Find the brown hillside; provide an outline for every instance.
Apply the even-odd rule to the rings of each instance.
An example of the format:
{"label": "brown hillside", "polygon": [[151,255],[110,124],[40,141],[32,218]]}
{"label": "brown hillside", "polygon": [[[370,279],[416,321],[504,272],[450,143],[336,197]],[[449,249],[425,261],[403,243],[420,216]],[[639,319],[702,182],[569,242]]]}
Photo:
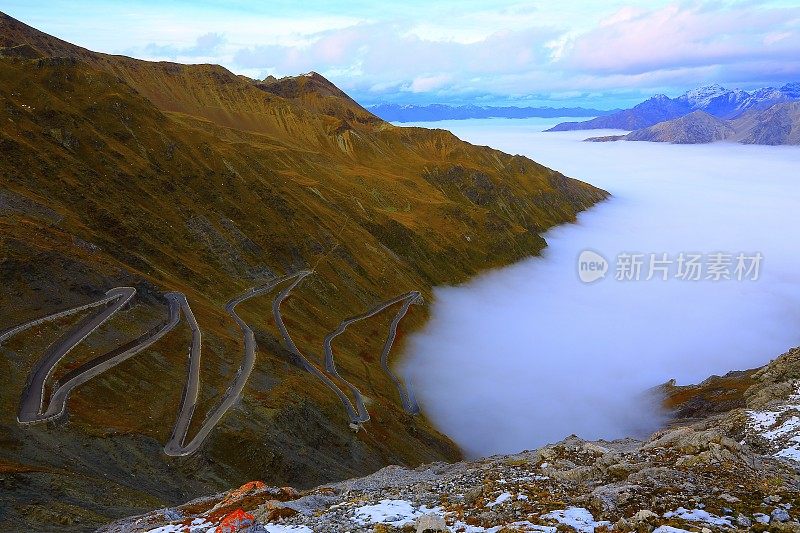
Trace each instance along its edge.
{"label": "brown hillside", "polygon": [[[540,251],[546,245],[538,233],[605,198],[606,193],[521,157],[465,143],[446,131],[394,127],[375,118],[319,75],[260,83],[237,76],[219,66],[154,63],[91,52],[44,34],[2,14],[0,24],[0,99],[0,329],[97,298],[112,286],[133,285],[139,292],[134,304],[88,338],[55,370],[54,378],[144,332],[166,318],[165,291],[185,292],[203,332],[202,401],[196,420],[217,403],[243,357],[241,332],[223,309],[229,299],[275,275],[303,268],[317,269],[282,306],[286,322],[301,350],[318,359],[323,337],[343,319],[396,294],[418,288],[429,298],[434,285],[461,282],[482,270],[506,264]],[[37,524],[59,522],[78,531],[121,516],[255,479],[304,486],[374,471],[382,466],[458,459],[460,451],[423,418],[405,415],[392,384],[376,361],[390,317],[386,314],[353,327],[335,340],[338,370],[369,398],[372,417],[364,432],[352,433],[336,396],[300,368],[281,346],[271,318],[269,296],[243,304],[238,312],[254,328],[259,347],[257,364],[238,406],[229,412],[195,456],[169,459],[159,449],[170,436],[185,376],[189,331],[185,322],[148,350],[81,387],[71,396],[67,420],[25,428],[15,422],[17,404],[31,366],[72,320],[35,328],[0,345],[0,487],[0,529],[36,529]],[[402,324],[400,338],[424,322],[425,308],[414,307]]]}

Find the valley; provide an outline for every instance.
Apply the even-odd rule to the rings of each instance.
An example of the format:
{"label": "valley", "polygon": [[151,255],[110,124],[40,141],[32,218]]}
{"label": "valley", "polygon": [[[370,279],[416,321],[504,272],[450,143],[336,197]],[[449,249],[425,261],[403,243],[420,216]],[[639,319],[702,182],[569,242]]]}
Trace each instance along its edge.
{"label": "valley", "polygon": [[[579,215],[577,223],[557,227],[544,234],[549,246],[540,256],[485,273],[464,284],[436,289],[428,324],[413,335],[400,359],[405,376],[411,381],[428,416],[474,459],[552,443],[572,434],[589,439],[642,438],[669,422],[669,414],[648,391],[674,378],[678,385],[698,382],[713,374],[723,375],[732,370],[755,368],[800,342],[800,279],[795,266],[800,263],[800,249],[787,240],[785,231],[794,225],[792,213],[800,198],[795,169],[800,163],[800,153],[793,147],[730,144],[677,145],[645,142],[584,143],[587,132],[544,132],[546,120],[453,120],[443,125],[471,142],[496,146],[542,160],[569,173],[580,174],[614,194],[612,198]],[[579,276],[578,260],[586,249],[597,254],[609,267],[603,278],[588,283]],[[762,253],[763,261],[757,280],[735,279],[736,256]],[[692,281],[678,277],[680,255],[702,254],[702,275]],[[719,251],[729,258],[730,279],[708,277],[709,258]],[[624,258],[639,257],[639,275],[628,277]],[[437,350],[439,357],[430,362],[425,355]],[[600,130],[589,134],[619,134],[614,130]]]}

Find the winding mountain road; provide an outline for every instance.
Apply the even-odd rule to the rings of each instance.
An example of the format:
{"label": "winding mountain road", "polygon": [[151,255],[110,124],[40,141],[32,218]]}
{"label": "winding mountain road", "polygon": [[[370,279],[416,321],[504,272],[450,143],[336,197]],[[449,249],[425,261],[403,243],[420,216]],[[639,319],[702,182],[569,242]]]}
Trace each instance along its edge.
{"label": "winding mountain road", "polygon": [[136,338],[68,372],[54,383],[53,391],[45,409],[46,384],[56,366],[76,346],[125,306],[137,294],[133,287],[120,287],[109,290],[102,299],[26,322],[0,333],[0,343],[32,327],[96,307],[107,305],[84,318],[50,345],[31,370],[20,400],[17,419],[20,424],[36,424],[57,418],[64,414],[69,396],[74,389],[148,348],[177,326],[182,314],[191,329],[192,339],[188,354],[187,374],[179,409],[170,439],[164,446],[164,453],[170,456],[187,456],[197,451],[216,425],[240,397],[254,367],[257,347],[254,332],[235,310],[240,303],[268,292],[280,285],[292,281],[275,296],[272,302],[273,316],[285,346],[298,360],[303,368],[317,378],[335,393],[342,403],[353,427],[358,427],[370,418],[359,390],[337,373],[332,350],[332,341],[352,323],[374,316],[390,306],[403,302],[402,306],[393,319],[381,355],[381,366],[398,388],[403,408],[410,414],[419,414],[419,408],[411,393],[388,366],[388,355],[393,345],[398,324],[412,304],[421,302],[420,292],[413,291],[382,302],[364,313],[343,320],[335,331],[325,337],[324,344],[326,371],[347,386],[355,400],[355,408],[344,392],[321,370],[300,352],[291,337],[281,315],[280,306],[298,284],[314,271],[306,270],[277,278],[262,286],[252,288],[227,303],[225,308],[242,331],[244,342],[243,360],[234,378],[217,406],[208,413],[194,437],[186,444],[188,433],[199,398],[202,333],[185,296],[177,292],[169,292],[164,295],[169,305],[169,316],[167,320]]}
{"label": "winding mountain road", "polygon": [[197,323],[185,298],[182,299],[181,307],[192,331],[192,342],[189,354],[189,365],[179,413],[171,437],[163,449],[166,454],[172,456],[183,456],[192,454],[197,450],[216,425],[239,398],[253,370],[256,358],[256,344],[254,332],[248,325],[235,311],[237,305],[249,299],[267,292],[279,285],[298,276],[303,277],[307,274],[299,273],[280,277],[265,285],[251,289],[227,303],[225,308],[242,331],[244,338],[244,356],[236,375],[217,406],[207,414],[203,424],[189,444],[184,444],[198,400],[200,377],[201,332]]}
{"label": "winding mountain road", "polygon": [[333,339],[345,331],[348,326],[358,321],[373,317],[389,307],[403,301],[403,307],[393,320],[386,340],[382,350],[380,359],[382,368],[390,377],[398,389],[403,407],[410,414],[419,414],[419,407],[413,397],[413,393],[407,392],[401,381],[390,369],[388,363],[388,356],[395,340],[397,325],[407,312],[411,304],[421,302],[421,294],[417,291],[411,291],[380,303],[362,314],[356,315],[343,320],[335,330],[326,336],[323,343],[326,370],[346,384],[351,391],[355,399],[359,414],[359,420],[353,420],[354,423],[362,423],[368,421],[370,417],[364,404],[360,391],[348,381],[339,375],[335,365],[332,347]]}
{"label": "winding mountain road", "polygon": [[[328,376],[315,365],[301,352],[292,339],[284,323],[280,310],[281,304],[289,294],[304,278],[313,273],[312,271],[300,271],[296,276],[293,282],[286,287],[277,295],[272,304],[273,316],[282,338],[284,346],[298,359],[304,369],[316,377],[336,394],[340,400],[352,423],[357,425],[364,421],[361,412],[356,412],[348,397]],[[359,411],[364,407],[360,392],[348,382],[342,380],[347,384],[351,391],[355,389],[356,401],[359,406]],[[370,415],[366,414],[367,421]]]}
{"label": "winding mountain road", "polygon": [[[20,325],[0,334],[0,342],[29,328],[45,322],[68,316],[77,312],[110,303],[112,304],[86,317],[76,326],[63,335],[49,347],[30,372],[19,406],[17,421],[23,424],[42,422],[60,414],[63,411],[50,404],[52,409],[42,412],[44,408],[45,385],[53,370],[62,359],[77,345],[120,310],[135,294],[136,290],[127,286],[108,290],[105,297],[95,302],[49,315]],[[55,413],[49,412],[56,409]]]}
{"label": "winding mountain road", "polygon": [[390,368],[388,362],[388,356],[395,339],[397,330],[399,323],[407,313],[412,304],[422,303],[422,295],[417,291],[412,291],[405,296],[403,304],[391,322],[388,335],[381,354],[381,365],[383,369],[389,376],[395,384],[400,396],[402,405],[407,413],[415,415],[420,413],[420,409],[410,386],[406,388],[400,379]]}
{"label": "winding mountain road", "polygon": [[[22,421],[22,408],[18,417],[19,422],[34,423],[60,417],[66,411],[66,403],[70,394],[74,389],[141,352],[156,342],[167,333],[177,326],[180,320],[179,300],[183,295],[176,293],[166,293],[166,297],[170,306],[170,315],[168,321],[154,328],[137,338],[68,372],[58,381],[54,385],[48,407],[44,412],[40,412],[34,417],[30,417]],[[22,397],[21,406],[26,402],[26,393],[33,393],[27,388]],[[44,391],[42,390],[42,404]]]}

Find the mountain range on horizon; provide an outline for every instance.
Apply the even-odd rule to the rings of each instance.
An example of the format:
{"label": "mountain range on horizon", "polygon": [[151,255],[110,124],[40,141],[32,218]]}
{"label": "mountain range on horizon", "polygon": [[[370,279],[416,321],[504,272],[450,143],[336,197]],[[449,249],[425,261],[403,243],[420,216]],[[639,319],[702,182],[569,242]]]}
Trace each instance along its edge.
{"label": "mountain range on horizon", "polygon": [[472,104],[464,105],[432,104],[425,105],[380,103],[366,106],[369,111],[389,122],[416,122],[471,119],[488,118],[544,118],[567,117],[596,117],[614,113],[620,110],[604,110],[580,107],[538,107],[516,106],[480,106]]}
{"label": "mountain range on horizon", "polygon": [[649,127],[635,130],[627,134],[596,137],[591,137],[584,140],[593,142],[616,141],[621,140],[659,142],[678,144],[702,144],[720,141],[737,142],[743,144],[778,145],[800,145],[800,100],[775,104],[763,110],[753,109],[745,112],[733,119],[725,120],[714,116],[704,111],[697,110],[676,119],[661,122]]}
{"label": "mountain range on horizon", "polygon": [[776,104],[800,100],[800,82],[792,82],[777,88],[767,87],[748,92],[740,89],[727,89],[717,84],[709,85],[690,90],[675,98],[671,98],[663,94],[658,94],[631,108],[580,122],[563,122],[545,131],[566,131],[600,129],[619,129],[631,131],[643,129],[665,121],[679,118],[695,111],[700,111],[724,120],[733,119],[749,111],[762,111]]}

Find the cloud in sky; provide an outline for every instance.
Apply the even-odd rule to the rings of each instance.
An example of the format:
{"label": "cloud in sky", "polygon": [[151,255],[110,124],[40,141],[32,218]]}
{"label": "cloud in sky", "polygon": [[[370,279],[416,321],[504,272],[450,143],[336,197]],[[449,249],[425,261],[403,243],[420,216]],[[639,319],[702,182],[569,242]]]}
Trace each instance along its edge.
{"label": "cloud in sky", "polygon": [[675,4],[652,11],[623,9],[590,31],[576,37],[558,63],[564,68],[585,72],[639,75],[658,71],[712,66],[721,68],[755,62],[778,60],[794,64],[796,69],[800,63],[800,8],[765,9],[753,6],[725,9],[716,9],[707,5],[682,6]]}
{"label": "cloud in sky", "polygon": [[171,45],[159,45],[155,43],[148,43],[145,47],[145,52],[152,56],[167,57],[173,59],[180,57],[200,57],[213,56],[225,42],[225,37],[220,33],[209,32],[197,37],[193,45],[186,47]]}
{"label": "cloud in sky", "polygon": [[293,74],[311,70],[320,72],[362,101],[528,102],[553,100],[614,105],[655,91],[676,92],[704,82],[716,82],[749,88],[762,84],[800,79],[800,6],[790,1],[721,2],[588,0],[557,5],[543,0],[486,2],[445,0],[434,4],[413,0],[401,5],[367,2],[261,2],[237,0],[217,4],[180,2],[167,4],[143,0],[121,4],[89,0],[55,0],[45,8],[18,0],[5,8],[11,15],[51,33],[90,48],[148,59],[219,63],[238,73],[256,77]]}

